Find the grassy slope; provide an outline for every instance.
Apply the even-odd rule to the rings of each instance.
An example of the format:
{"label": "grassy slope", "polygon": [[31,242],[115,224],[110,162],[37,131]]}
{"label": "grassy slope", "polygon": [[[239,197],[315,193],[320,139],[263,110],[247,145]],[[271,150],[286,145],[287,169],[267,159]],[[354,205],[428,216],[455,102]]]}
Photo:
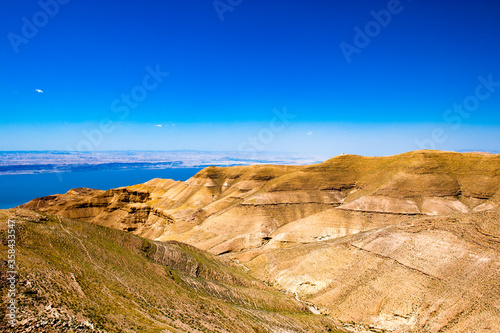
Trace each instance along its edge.
{"label": "grassy slope", "polygon": [[[335,323],[326,317],[313,315],[291,297],[275,291],[250,278],[238,267],[222,262],[195,248],[179,243],[155,243],[127,233],[82,222],[50,216],[45,220],[35,213],[22,210],[0,211],[0,233],[2,258],[7,254],[6,237],[6,222],[9,215],[17,222],[16,233],[19,271],[18,296],[18,331],[28,328],[34,328],[33,332],[75,331],[148,332],[175,331],[180,332],[262,332],[273,331],[298,332],[335,330]],[[5,280],[2,275],[2,309],[6,306]],[[5,272],[5,262],[0,270]]]}

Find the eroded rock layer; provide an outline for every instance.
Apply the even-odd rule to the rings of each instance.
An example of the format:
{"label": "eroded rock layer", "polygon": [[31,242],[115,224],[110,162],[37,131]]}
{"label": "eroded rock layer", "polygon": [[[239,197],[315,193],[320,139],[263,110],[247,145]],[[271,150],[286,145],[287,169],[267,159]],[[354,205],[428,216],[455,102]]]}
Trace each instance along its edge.
{"label": "eroded rock layer", "polygon": [[272,249],[253,257],[247,264],[253,274],[277,288],[297,293],[300,297],[313,303],[323,311],[345,323],[356,323],[358,327],[375,328],[399,332],[500,332],[500,212],[482,212],[443,217],[416,218],[411,221],[392,226],[380,228],[341,238],[278,249]]}
{"label": "eroded rock layer", "polygon": [[389,157],[366,157],[351,155],[338,156],[320,164],[305,166],[280,166],[208,167],[185,182],[155,179],[143,184],[106,191],[75,189],[65,194],[36,199],[23,206],[124,230],[152,239],[163,240],[180,240],[216,254],[260,247],[270,242],[274,244],[315,241],[342,236],[393,224],[419,215],[439,215],[494,210],[500,208],[500,155],[425,151],[417,151]]}
{"label": "eroded rock layer", "polygon": [[[346,329],[356,332],[500,332],[500,211],[500,155],[427,151],[417,151],[389,157],[338,156],[320,164],[305,166],[283,166],[211,167],[203,170],[185,182],[157,179],[142,184],[105,191],[76,189],[63,194],[33,200],[22,207],[81,220],[130,232],[159,242],[174,240],[189,244],[223,257],[237,260],[249,269],[248,273],[284,292],[292,293],[316,312],[341,320]],[[194,278],[201,272],[195,262],[177,257],[174,244],[152,258],[165,265],[181,262],[188,275]],[[210,271],[208,278],[219,277],[218,272]]]}

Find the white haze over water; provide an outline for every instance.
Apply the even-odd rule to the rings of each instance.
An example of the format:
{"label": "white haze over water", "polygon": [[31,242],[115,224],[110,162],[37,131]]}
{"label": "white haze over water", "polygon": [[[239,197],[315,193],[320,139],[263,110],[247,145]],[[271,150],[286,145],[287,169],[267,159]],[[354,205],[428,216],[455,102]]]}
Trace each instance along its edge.
{"label": "white haze over water", "polygon": [[[314,123],[290,123],[278,130],[274,128],[272,122],[195,124],[178,123],[159,127],[157,123],[139,125],[135,124],[113,122],[114,129],[111,133],[105,134],[97,144],[91,146],[93,151],[128,150],[166,151],[179,150],[248,152],[285,152],[309,156],[314,155],[315,159],[324,160],[343,153],[355,154],[367,156],[379,156],[392,155],[420,149],[433,149],[455,151],[471,150],[492,151],[500,151],[500,130],[496,126],[462,125],[458,127],[446,123],[412,124],[396,123],[390,124]],[[87,140],[84,134],[97,128],[99,124],[88,123],[84,124],[58,124],[38,126],[32,125],[5,125],[0,133],[0,151],[25,150],[74,150],[83,141]],[[253,146],[247,143],[254,142]]]}

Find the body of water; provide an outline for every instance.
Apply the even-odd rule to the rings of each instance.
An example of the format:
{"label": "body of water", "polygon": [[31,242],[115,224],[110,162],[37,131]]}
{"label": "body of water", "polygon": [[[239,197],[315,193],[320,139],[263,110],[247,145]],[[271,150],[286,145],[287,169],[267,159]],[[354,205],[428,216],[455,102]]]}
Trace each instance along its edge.
{"label": "body of water", "polygon": [[73,188],[83,187],[106,190],[113,188],[138,184],[143,183],[154,178],[159,178],[179,180],[186,180],[196,174],[202,168],[173,168],[169,169],[136,169],[104,171],[90,171],[59,173],[50,173],[15,175],[4,175],[0,176],[0,209],[12,208],[27,202],[35,198],[55,194],[59,194],[64,193]]}

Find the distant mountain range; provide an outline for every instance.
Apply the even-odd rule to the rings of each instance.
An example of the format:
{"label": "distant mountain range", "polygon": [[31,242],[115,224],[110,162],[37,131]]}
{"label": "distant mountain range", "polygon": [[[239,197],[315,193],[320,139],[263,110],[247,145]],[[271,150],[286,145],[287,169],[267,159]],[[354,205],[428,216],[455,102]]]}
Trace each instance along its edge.
{"label": "distant mountain range", "polygon": [[159,169],[192,167],[225,166],[261,164],[282,164],[301,165],[319,161],[317,157],[286,153],[242,152],[173,151],[113,151],[91,152],[47,151],[14,151],[12,152],[0,152],[0,175],[85,171],[132,169]]}
{"label": "distant mountain range", "polygon": [[465,153],[470,152],[479,152],[495,154],[500,154],[500,150],[490,150],[472,149],[466,149],[462,150],[457,150],[457,152],[461,152]]}

